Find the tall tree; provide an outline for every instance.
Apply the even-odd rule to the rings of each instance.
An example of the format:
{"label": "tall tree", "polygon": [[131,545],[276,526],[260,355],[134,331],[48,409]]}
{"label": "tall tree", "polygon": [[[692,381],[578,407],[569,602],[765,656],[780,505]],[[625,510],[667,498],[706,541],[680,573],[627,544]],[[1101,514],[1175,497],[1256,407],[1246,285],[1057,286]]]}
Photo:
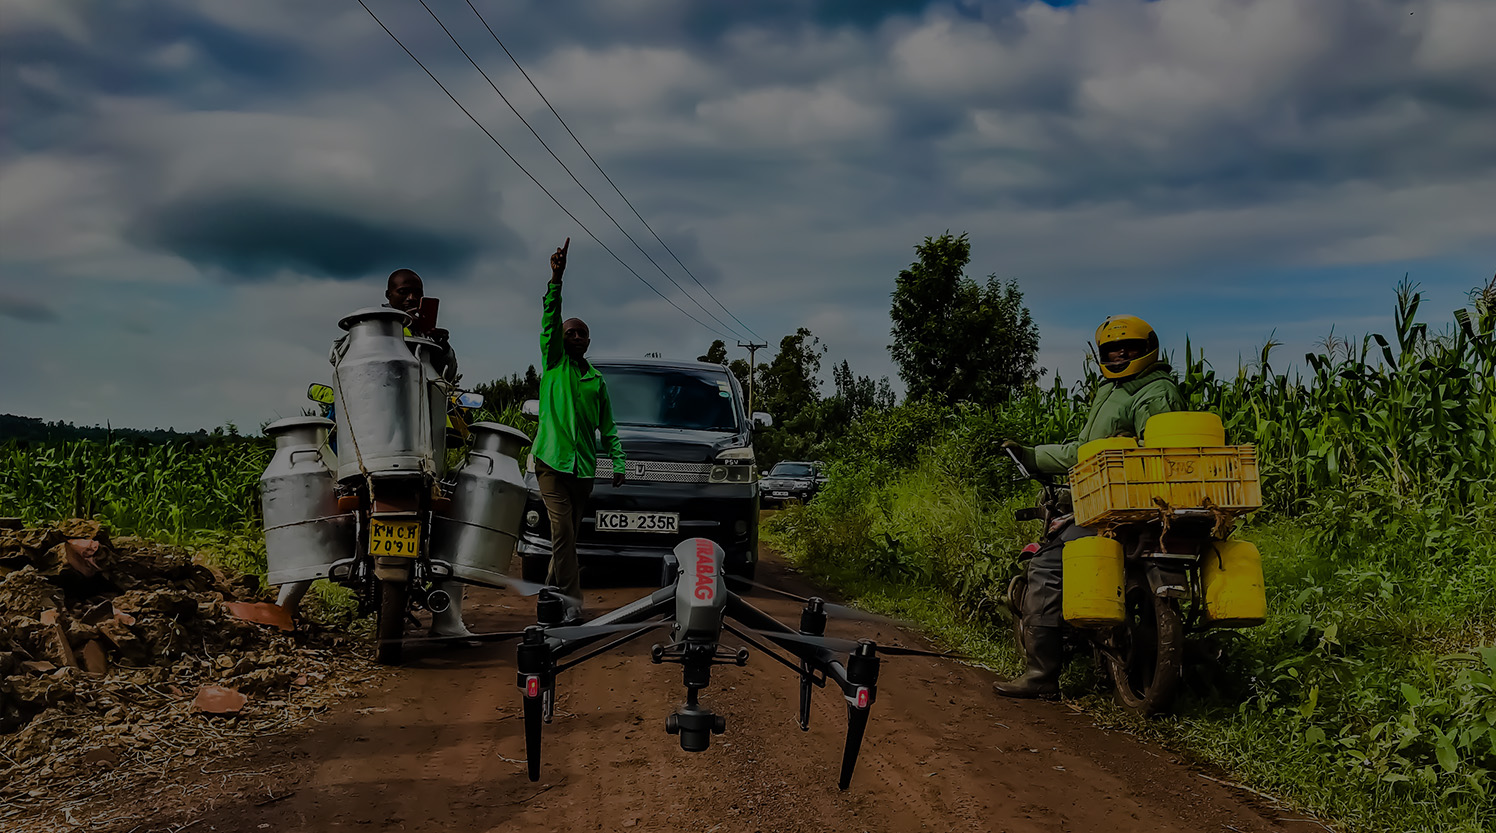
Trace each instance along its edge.
{"label": "tall tree", "polygon": [[759,372],[757,381],[758,399],[777,420],[789,418],[814,406],[820,399],[818,374],[825,349],[808,329],[800,327],[794,335],[786,336],[780,341],[780,348],[774,359]]}
{"label": "tall tree", "polygon": [[727,364],[727,354],[725,342],[722,339],[714,340],[704,355],[698,357],[698,361],[715,364]]}
{"label": "tall tree", "polygon": [[890,315],[893,322],[891,353],[907,386],[908,398],[946,402],[969,401],[991,403],[1007,401],[1024,385],[1037,379],[1038,332],[1015,281],[1002,284],[991,274],[982,286],[964,275],[971,253],[966,233],[954,237],[948,231],[938,238],[927,237],[915,248],[918,259],[897,277]]}

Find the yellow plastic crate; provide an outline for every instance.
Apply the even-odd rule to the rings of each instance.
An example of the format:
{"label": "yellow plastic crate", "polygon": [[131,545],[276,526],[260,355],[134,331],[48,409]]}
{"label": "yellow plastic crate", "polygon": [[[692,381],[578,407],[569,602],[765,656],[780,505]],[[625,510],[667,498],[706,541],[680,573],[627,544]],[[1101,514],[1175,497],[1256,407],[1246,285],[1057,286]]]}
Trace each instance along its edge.
{"label": "yellow plastic crate", "polygon": [[1215,447],[1145,448],[1100,451],[1071,470],[1069,479],[1077,524],[1090,527],[1156,518],[1160,509],[1154,498],[1160,498],[1172,508],[1200,508],[1208,505],[1231,514],[1243,514],[1261,507],[1261,488],[1255,447],[1248,445]]}

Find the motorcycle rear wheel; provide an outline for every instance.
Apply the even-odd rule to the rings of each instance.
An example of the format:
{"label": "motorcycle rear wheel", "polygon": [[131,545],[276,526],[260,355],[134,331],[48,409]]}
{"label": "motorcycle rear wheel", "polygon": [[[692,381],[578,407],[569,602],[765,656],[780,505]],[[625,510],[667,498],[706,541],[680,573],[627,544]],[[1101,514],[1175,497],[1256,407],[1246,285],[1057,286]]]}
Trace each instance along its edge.
{"label": "motorcycle rear wheel", "polygon": [[1016,645],[1022,655],[1027,657],[1026,632],[1024,620],[1024,606],[1028,583],[1026,572],[1014,577],[1009,583],[1007,595],[1007,605],[1012,615],[1012,626]]}
{"label": "motorcycle rear wheel", "polygon": [[1128,580],[1125,596],[1126,622],[1115,630],[1113,649],[1109,657],[1110,672],[1118,702],[1132,712],[1144,716],[1166,711],[1172,703],[1180,682],[1183,641],[1183,621],[1177,605],[1173,600],[1156,596],[1144,577],[1133,577]]}
{"label": "motorcycle rear wheel", "polygon": [[404,581],[380,581],[380,602],[376,620],[376,660],[383,665],[398,665],[402,658],[403,636],[409,601],[409,584]]}

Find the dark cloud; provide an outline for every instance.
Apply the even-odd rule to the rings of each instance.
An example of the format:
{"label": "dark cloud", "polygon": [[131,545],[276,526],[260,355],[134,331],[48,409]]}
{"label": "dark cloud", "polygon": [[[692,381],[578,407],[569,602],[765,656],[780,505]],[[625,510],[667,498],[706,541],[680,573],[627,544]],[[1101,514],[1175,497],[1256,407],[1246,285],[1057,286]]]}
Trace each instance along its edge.
{"label": "dark cloud", "polygon": [[11,70],[0,75],[0,92],[11,111],[6,139],[24,149],[87,141],[87,132],[77,131],[79,116],[97,105],[94,96],[168,96],[189,107],[223,107],[229,90],[237,103],[267,92],[276,93],[308,75],[318,58],[288,39],[263,32],[240,31],[217,22],[188,7],[152,3],[148,10],[135,3],[92,4],[87,15],[77,18],[81,31],[25,26],[0,30],[0,50]]}
{"label": "dark cloud", "polygon": [[405,267],[454,273],[469,265],[479,253],[499,243],[513,243],[513,235],[476,235],[425,228],[262,197],[225,195],[218,197],[199,197],[171,203],[141,216],[127,232],[132,241],[177,255],[204,269],[221,270],[235,280],[261,280],[283,270],[341,280],[359,279]]}
{"label": "dark cloud", "polygon": [[61,320],[58,312],[50,306],[37,300],[7,293],[0,293],[0,316],[28,323],[52,323]]}

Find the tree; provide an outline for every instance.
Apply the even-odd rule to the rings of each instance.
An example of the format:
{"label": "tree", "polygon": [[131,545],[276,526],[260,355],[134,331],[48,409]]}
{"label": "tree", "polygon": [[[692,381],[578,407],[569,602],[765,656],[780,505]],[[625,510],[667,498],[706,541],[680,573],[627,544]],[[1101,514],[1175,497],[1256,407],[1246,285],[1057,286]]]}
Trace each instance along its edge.
{"label": "tree", "polygon": [[473,386],[473,391],[482,395],[485,401],[485,409],[493,414],[499,414],[511,407],[518,408],[526,399],[539,399],[539,374],[532,364],[523,375],[516,373],[507,378],[501,377],[490,382]]}
{"label": "tree", "polygon": [[756,432],[754,444],[760,462],[767,466],[784,459],[806,459],[820,441],[821,427],[819,366],[825,349],[810,331],[803,327],[781,340],[778,354],[758,371],[755,408],[769,413],[774,419],[773,427]]}
{"label": "tree", "polygon": [[820,399],[818,374],[825,349],[808,329],[802,327],[793,335],[781,339],[779,351],[771,362],[764,366],[758,376],[758,394],[763,405],[777,420],[787,420],[815,405]]}
{"label": "tree", "polygon": [[727,364],[727,354],[725,342],[721,338],[712,342],[705,355],[699,356],[698,361],[715,364]]}
{"label": "tree", "polygon": [[918,260],[898,274],[890,314],[893,323],[891,353],[907,386],[908,399],[949,403],[971,401],[987,404],[1005,402],[1038,377],[1036,366],[1038,333],[1015,280],[1003,285],[991,274],[983,286],[965,276],[964,270],[970,260],[970,245],[965,233],[956,238],[947,232],[938,238],[927,237],[915,248]]}

